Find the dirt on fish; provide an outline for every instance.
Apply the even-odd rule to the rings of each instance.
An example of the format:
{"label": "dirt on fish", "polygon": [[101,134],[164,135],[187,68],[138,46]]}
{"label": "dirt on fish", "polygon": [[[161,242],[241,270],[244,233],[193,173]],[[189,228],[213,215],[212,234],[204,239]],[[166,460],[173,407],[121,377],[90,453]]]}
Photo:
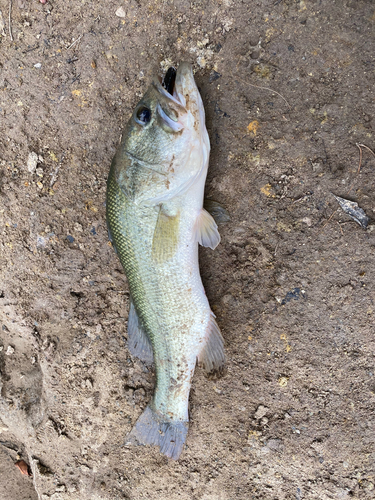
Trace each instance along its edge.
{"label": "dirt on fish", "polygon": [[[363,147],[360,168],[358,142],[375,151],[375,75],[375,3],[363,0],[153,1],[46,2],[14,0],[11,5],[9,33],[9,4],[0,6],[0,468],[0,498],[10,500],[119,500],[218,500],[371,499],[375,496],[374,407],[375,221],[375,157]],[[155,72],[163,71],[183,60],[194,62],[195,75],[205,106],[212,152],[205,194],[226,207],[232,220],[220,226],[222,241],[217,250],[200,249],[201,274],[209,300],[225,339],[227,360],[225,377],[208,381],[200,368],[196,370],[190,398],[190,426],[185,449],[177,463],[167,459],[155,448],[125,446],[125,437],[146,406],[153,392],[154,372],[129,354],[127,346],[128,289],[122,268],[107,238],[104,204],[107,174],[124,126]],[[366,230],[342,211],[333,195],[357,203],[369,219]],[[24,460],[33,476],[22,475],[14,463]]]}

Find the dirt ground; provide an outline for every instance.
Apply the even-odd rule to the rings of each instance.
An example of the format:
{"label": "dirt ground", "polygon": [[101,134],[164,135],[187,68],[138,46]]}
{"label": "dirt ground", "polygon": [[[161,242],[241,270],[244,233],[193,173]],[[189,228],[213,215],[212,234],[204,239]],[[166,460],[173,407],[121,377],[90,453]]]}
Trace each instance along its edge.
{"label": "dirt ground", "polygon": [[[375,150],[375,3],[371,0],[221,0],[213,1],[157,0],[61,1],[13,0],[10,18],[12,39],[9,32],[9,3],[2,0],[0,26],[0,373],[0,500],[139,500],[233,500],[370,499],[375,497],[375,343],[373,326],[375,311],[375,157],[362,145],[362,160],[356,142]],[[122,129],[154,74],[183,59],[193,62],[205,106],[212,149],[206,195],[222,203],[230,213],[232,221],[221,226],[222,244],[214,251],[201,249],[201,271],[206,291],[226,341],[227,376],[210,382],[197,369],[190,397],[190,428],[185,449],[177,463],[169,460],[152,447],[126,447],[123,440],[152,395],[154,374],[130,355],[127,346],[128,288],[120,263],[108,242],[105,218],[106,178]],[[371,221],[365,230],[341,210],[333,194],[358,202]],[[22,475],[14,464],[19,458],[28,462],[32,476]]]}

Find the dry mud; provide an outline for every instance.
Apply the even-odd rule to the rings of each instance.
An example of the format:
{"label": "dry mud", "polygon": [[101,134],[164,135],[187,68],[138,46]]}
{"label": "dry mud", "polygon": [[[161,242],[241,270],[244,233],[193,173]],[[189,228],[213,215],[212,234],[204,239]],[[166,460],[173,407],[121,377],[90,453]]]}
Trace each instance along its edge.
{"label": "dry mud", "polygon": [[[1,373],[0,498],[6,500],[129,500],[370,499],[375,497],[374,256],[375,158],[364,146],[360,170],[358,142],[374,150],[375,6],[372,0],[146,1],[62,1],[12,0],[10,40],[7,0],[0,3],[4,27],[0,26],[0,369]],[[153,448],[125,447],[124,438],[152,395],[153,375],[140,361],[131,357],[127,348],[128,287],[121,267],[107,237],[104,206],[107,173],[124,125],[154,73],[181,60],[193,61],[205,106],[212,150],[206,195],[224,204],[231,214],[231,222],[221,226],[222,244],[214,251],[201,249],[201,271],[207,294],[226,341],[227,376],[211,382],[197,369],[190,397],[191,422],[185,450],[178,462],[169,461]],[[371,219],[366,231],[342,212],[333,194],[356,201]],[[20,458],[29,464],[32,476],[23,476],[13,463]]]}

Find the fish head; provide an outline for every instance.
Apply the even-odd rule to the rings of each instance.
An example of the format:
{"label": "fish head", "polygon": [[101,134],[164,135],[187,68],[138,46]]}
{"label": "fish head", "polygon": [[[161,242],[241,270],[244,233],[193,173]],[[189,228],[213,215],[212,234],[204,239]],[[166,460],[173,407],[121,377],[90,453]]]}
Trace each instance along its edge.
{"label": "fish head", "polygon": [[137,203],[155,205],[168,200],[183,193],[200,176],[206,177],[210,145],[205,125],[205,117],[203,103],[195,82],[191,65],[187,63],[181,63],[177,70],[169,69],[163,83],[158,78],[154,80],[136,107],[124,131],[120,147],[114,159],[114,164],[118,182],[127,196]]}

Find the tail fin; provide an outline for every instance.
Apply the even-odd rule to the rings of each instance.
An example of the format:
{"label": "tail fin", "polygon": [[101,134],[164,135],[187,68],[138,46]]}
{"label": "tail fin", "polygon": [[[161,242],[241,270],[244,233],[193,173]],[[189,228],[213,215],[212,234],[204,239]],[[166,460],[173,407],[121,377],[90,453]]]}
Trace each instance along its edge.
{"label": "tail fin", "polygon": [[131,431],[127,436],[126,440],[126,444],[139,445],[154,445],[159,446],[160,452],[170,458],[177,460],[181,454],[188,430],[188,422],[182,421],[166,421],[148,406],[138,419],[135,425]]}

